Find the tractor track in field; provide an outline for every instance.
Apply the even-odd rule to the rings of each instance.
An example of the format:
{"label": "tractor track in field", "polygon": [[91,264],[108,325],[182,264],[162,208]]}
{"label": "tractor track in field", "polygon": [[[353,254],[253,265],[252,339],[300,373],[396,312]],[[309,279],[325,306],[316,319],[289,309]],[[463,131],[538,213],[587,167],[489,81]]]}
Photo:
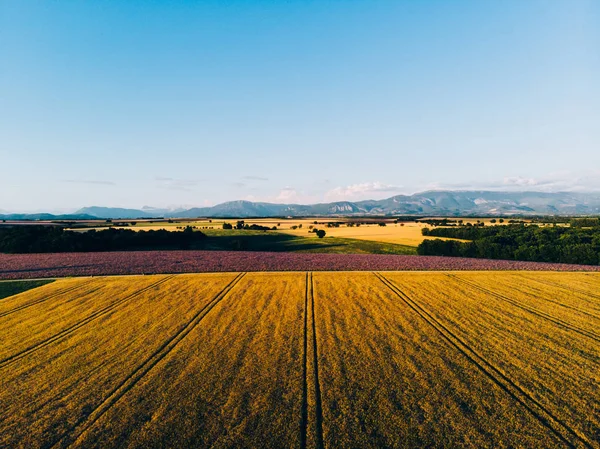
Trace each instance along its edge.
{"label": "tractor track in field", "polygon": [[594,340],[600,343],[600,335],[577,326],[547,313],[526,305],[521,302],[496,292],[471,281],[464,279],[452,274],[446,274],[448,277],[470,286],[478,290],[502,300],[539,317],[543,318],[569,330]]}
{"label": "tractor track in field", "polygon": [[301,449],[305,449],[307,446],[308,418],[308,353],[308,310],[309,288],[309,275],[307,272],[306,274],[305,297],[303,319],[304,320],[303,327],[303,387],[301,413],[301,440],[300,445]]}
{"label": "tractor track in field", "polygon": [[315,315],[314,298],[314,286],[313,275],[312,271],[309,275],[310,281],[310,295],[312,315],[312,325],[313,347],[313,358],[314,370],[315,390],[316,418],[315,422],[316,426],[317,448],[319,449],[324,448],[323,427],[322,428],[323,421],[322,406],[321,391],[319,378],[318,359],[318,350]]}
{"label": "tractor track in field", "polygon": [[521,405],[545,427],[564,443],[573,448],[583,447],[592,449],[594,447],[583,434],[582,435],[554,414],[500,370],[490,363],[447,327],[434,317],[393,283],[380,273],[373,272],[392,292],[441,335],[448,344],[459,351],[489,379]]}
{"label": "tractor track in field", "polygon": [[[595,314],[567,304],[551,299],[547,297],[539,296],[526,292],[522,290],[516,289],[525,295],[534,297],[538,299],[552,303],[576,312],[600,320],[600,315]],[[533,280],[539,282],[544,285],[549,286],[555,286],[548,283],[520,276],[520,278],[527,281]],[[576,291],[583,294],[583,291],[573,290],[571,291]],[[568,287],[563,287],[564,289],[568,289]],[[558,284],[556,287],[560,287]]]}
{"label": "tractor track in field", "polygon": [[151,284],[124,297],[93,313],[84,319],[68,327],[48,338],[10,356],[0,360],[0,369],[1,369],[13,363],[38,350],[64,338],[85,325],[111,312],[120,305],[137,296],[172,279],[176,275],[169,275]]}
{"label": "tractor track in field", "polygon": [[67,287],[47,296],[33,301],[14,308],[10,310],[0,313],[0,318],[2,318],[30,307],[44,302],[64,294],[70,293],[77,290],[89,285],[94,280],[89,280],[89,281],[81,283],[75,286]]}
{"label": "tractor track in field", "polygon": [[553,281],[532,278],[521,276],[524,279],[531,280],[548,286],[560,288],[567,291],[572,293],[575,292],[588,297],[596,299],[600,299],[600,295],[598,295],[576,288],[572,288],[559,283],[551,282]]}
{"label": "tractor track in field", "polygon": [[[155,323],[154,323],[152,327],[138,333],[124,345],[120,345],[118,350],[110,356],[113,358],[118,358],[139,340],[144,338],[146,336],[154,333],[157,326],[169,320],[174,315],[180,312],[174,308],[168,313],[163,315],[161,319]],[[103,364],[99,364],[84,374],[88,379],[100,371],[106,370],[106,366]],[[57,399],[53,397],[50,398],[35,409],[36,413]],[[79,379],[75,383],[71,383],[68,388],[76,389],[79,382]]]}
{"label": "tractor track in field", "polygon": [[247,273],[241,272],[233,279],[189,320],[182,328],[169,338],[148,358],[137,367],[130,375],[111,391],[103,401],[87,415],[82,417],[73,425],[56,441],[45,446],[49,448],[60,447],[68,447],[76,442],[78,438],[88,430],[109,410],[149,372],[162,360],[169,355],[174,348],[195,328],[214,307],[224,299]]}
{"label": "tractor track in field", "polygon": [[[318,344],[317,340],[314,301],[314,290],[313,273],[307,271],[306,276],[305,303],[304,312],[304,346],[303,387],[302,411],[301,434],[301,449],[306,449],[308,446],[308,432],[309,428],[308,407],[308,383],[309,359],[308,355],[309,343],[308,332],[310,327],[312,334],[310,345],[312,346],[313,357],[312,362],[312,370],[314,375],[315,413],[314,432],[316,440],[314,445],[318,449],[324,448],[322,403],[318,364]],[[311,323],[309,324],[309,315]]]}

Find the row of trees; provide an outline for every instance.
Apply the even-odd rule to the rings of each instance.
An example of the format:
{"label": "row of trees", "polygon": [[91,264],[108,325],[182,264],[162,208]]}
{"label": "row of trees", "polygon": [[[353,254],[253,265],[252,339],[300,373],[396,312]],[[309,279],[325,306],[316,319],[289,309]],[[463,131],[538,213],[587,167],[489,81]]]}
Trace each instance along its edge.
{"label": "row of trees", "polygon": [[111,228],[99,231],[92,230],[84,232],[67,231],[60,227],[30,226],[16,226],[8,228],[0,228],[0,252],[11,253],[81,252],[114,251],[156,249],[188,249],[196,246],[205,239],[206,235],[188,226],[182,232],[172,232],[164,230],[137,231]]}
{"label": "row of trees", "polygon": [[225,230],[237,229],[238,230],[257,230],[264,231],[273,230],[277,230],[276,226],[271,227],[254,224],[248,225],[242,220],[237,221],[235,225],[225,222],[222,227]]}
{"label": "row of trees", "polygon": [[571,220],[570,222],[570,226],[572,227],[576,227],[580,228],[585,227],[599,227],[600,225],[600,218],[595,217],[595,218],[590,217],[588,218],[576,218]]}
{"label": "row of trees", "polygon": [[423,235],[472,240],[467,242],[437,239],[423,241],[417,249],[418,254],[463,257],[518,260],[596,265],[600,264],[600,227],[586,228],[558,227],[540,227],[536,225],[508,225],[503,226],[444,228],[440,228],[428,230],[424,229]]}

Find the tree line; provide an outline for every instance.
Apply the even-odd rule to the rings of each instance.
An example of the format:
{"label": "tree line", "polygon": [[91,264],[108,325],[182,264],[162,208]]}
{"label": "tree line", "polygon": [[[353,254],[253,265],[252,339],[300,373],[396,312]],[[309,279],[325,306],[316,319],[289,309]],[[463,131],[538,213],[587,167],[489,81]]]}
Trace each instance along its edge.
{"label": "tree line", "polygon": [[221,226],[225,230],[230,230],[234,229],[241,230],[253,230],[260,231],[277,230],[277,226],[269,227],[256,224],[247,225],[243,220],[239,220],[241,221],[237,221],[235,225],[226,222]]}
{"label": "tree line", "polygon": [[183,231],[173,232],[162,230],[137,231],[112,228],[100,231],[92,230],[82,232],[68,231],[56,226],[38,226],[30,225],[5,228],[0,228],[0,252],[7,253],[30,253],[115,251],[161,249],[189,249],[194,247],[206,238],[205,234],[188,226]]}
{"label": "tree line", "polygon": [[566,227],[562,226],[542,227],[535,225],[505,225],[507,226],[462,227],[423,229],[423,235],[458,239],[471,240],[467,242],[437,239],[425,240],[417,247],[417,254],[462,257],[518,260],[529,261],[596,265],[600,264],[600,226],[588,227]]}

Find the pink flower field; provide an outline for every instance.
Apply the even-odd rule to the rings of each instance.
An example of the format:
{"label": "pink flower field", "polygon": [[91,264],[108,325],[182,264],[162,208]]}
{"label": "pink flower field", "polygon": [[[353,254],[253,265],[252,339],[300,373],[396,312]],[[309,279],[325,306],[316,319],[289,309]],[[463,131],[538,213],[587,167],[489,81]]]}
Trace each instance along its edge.
{"label": "pink flower field", "polygon": [[139,274],[253,271],[392,271],[413,270],[432,271],[449,270],[520,270],[543,271],[600,271],[600,266],[592,266],[497,260],[454,258],[431,256],[320,254],[268,252],[214,251],[134,251],[128,252],[66,253],[34,254],[0,254],[0,279],[24,279],[58,277]]}

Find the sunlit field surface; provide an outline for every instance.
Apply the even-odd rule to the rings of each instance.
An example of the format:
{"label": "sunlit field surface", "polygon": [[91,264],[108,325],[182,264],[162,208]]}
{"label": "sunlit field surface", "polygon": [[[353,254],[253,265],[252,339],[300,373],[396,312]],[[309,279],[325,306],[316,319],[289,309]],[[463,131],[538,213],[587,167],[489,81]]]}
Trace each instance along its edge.
{"label": "sunlit field surface", "polygon": [[[417,247],[423,240],[437,237],[424,237],[421,230],[425,227],[431,228],[427,224],[414,223],[405,223],[404,225],[391,223],[384,226],[380,226],[376,224],[362,225],[358,227],[355,226],[351,227],[340,225],[340,227],[329,228],[321,225],[312,225],[320,229],[324,229],[328,236],[343,238],[348,238],[391,243]],[[304,236],[310,236],[307,229],[304,228],[300,229],[283,229],[282,232],[290,233],[295,235]],[[313,238],[317,238],[313,233]]]}
{"label": "sunlit field surface", "polygon": [[[314,233],[310,232],[312,228],[322,229],[326,231],[328,237],[332,237],[373,241],[416,247],[425,239],[434,239],[440,237],[423,237],[422,232],[423,227],[432,228],[424,223],[409,222],[396,224],[391,220],[387,220],[386,226],[380,226],[376,223],[364,224],[351,227],[340,223],[339,227],[328,227],[326,223],[349,221],[344,219],[244,219],[244,223],[250,225],[254,224],[277,228],[277,231],[267,231],[270,232],[281,232],[292,235],[314,239],[318,238]],[[224,222],[236,225],[236,220],[227,220],[215,219],[211,221],[205,220],[195,220],[181,221],[175,220],[171,223],[164,221],[159,223],[148,221],[135,222],[135,225],[119,226],[119,220],[110,226],[119,229],[144,230],[158,230],[181,231],[186,226],[192,226],[204,232],[209,232],[209,235],[218,236]],[[101,230],[107,227],[92,227],[79,229],[80,231],[92,229]],[[224,232],[228,235],[232,232]],[[484,221],[489,223],[489,219]]]}
{"label": "sunlit field surface", "polygon": [[569,447],[600,448],[600,273],[503,272],[258,272],[69,278],[0,299],[0,447],[44,448],[53,447],[268,447]]}

